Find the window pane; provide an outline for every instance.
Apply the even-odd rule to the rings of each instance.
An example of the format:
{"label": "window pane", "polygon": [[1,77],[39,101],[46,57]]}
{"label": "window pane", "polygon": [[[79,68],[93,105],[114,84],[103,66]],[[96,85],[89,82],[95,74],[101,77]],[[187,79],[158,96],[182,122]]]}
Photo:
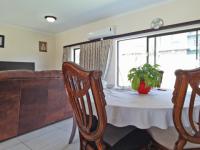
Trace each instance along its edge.
{"label": "window pane", "polygon": [[[198,35],[198,41],[197,45],[198,45],[197,49],[198,59],[200,58],[200,31],[199,29],[197,33]],[[200,59],[199,61],[199,67],[200,65]]]}
{"label": "window pane", "polygon": [[156,39],[154,36],[153,38],[149,38],[149,64],[154,65],[155,63],[155,39]]}
{"label": "window pane", "polygon": [[199,62],[197,56],[198,56],[196,52],[196,32],[187,32],[185,33],[176,34],[170,35],[157,37],[156,40],[156,53],[157,57],[156,59],[156,63],[160,65],[160,69],[164,71],[162,86],[163,87],[172,89],[174,86],[175,78],[174,71],[178,69],[190,69],[195,68],[199,66]]}
{"label": "window pane", "polygon": [[79,61],[80,55],[80,48],[76,48],[75,50],[74,48],[74,62],[77,64],[81,63],[79,62],[80,60]]}
{"label": "window pane", "polygon": [[127,77],[128,73],[131,68],[140,66],[147,62],[147,53],[146,47],[147,39],[146,37],[144,38],[132,39],[121,41],[118,42],[118,86],[130,86],[130,82],[129,82]]}

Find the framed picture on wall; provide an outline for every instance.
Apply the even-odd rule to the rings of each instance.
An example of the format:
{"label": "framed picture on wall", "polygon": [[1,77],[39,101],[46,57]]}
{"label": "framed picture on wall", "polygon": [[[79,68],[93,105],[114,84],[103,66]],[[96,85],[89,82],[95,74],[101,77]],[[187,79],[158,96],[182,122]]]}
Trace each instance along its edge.
{"label": "framed picture on wall", "polygon": [[41,41],[39,41],[39,51],[42,52],[47,52],[47,42]]}
{"label": "framed picture on wall", "polygon": [[4,37],[5,39],[4,35],[0,35],[0,48],[4,48]]}

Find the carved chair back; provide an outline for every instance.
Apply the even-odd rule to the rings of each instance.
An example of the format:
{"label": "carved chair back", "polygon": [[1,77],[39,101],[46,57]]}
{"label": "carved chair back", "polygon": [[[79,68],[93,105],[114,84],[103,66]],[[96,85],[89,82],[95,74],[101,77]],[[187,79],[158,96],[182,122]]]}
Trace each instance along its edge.
{"label": "carved chair back", "polygon": [[[72,106],[76,121],[78,125],[79,133],[80,137],[81,147],[86,147],[87,142],[89,141],[93,141],[97,145],[98,149],[102,149],[102,138],[106,125],[107,122],[105,106],[106,105],[105,98],[101,81],[101,75],[102,75],[101,71],[87,71],[83,69],[79,66],[71,62],[65,62],[62,67],[64,78],[65,83],[65,87],[69,97],[70,102]],[[94,119],[94,114],[97,118],[98,123],[94,129],[93,125]]]}
{"label": "carved chair back", "polygon": [[[175,145],[175,149],[178,150],[182,150],[187,141],[194,143],[200,144],[200,120],[197,121],[193,119],[193,113],[195,101],[195,100],[200,100],[196,98],[199,97],[200,93],[200,68],[197,69],[189,70],[178,70],[175,72],[176,78],[172,101],[174,103],[173,114],[173,119],[174,123],[179,135],[179,137]],[[184,126],[182,120],[182,112],[184,105],[186,102],[186,96],[188,99],[188,91],[190,85],[191,89],[191,96],[189,93],[189,107],[188,114],[189,118],[188,118],[191,128],[192,131],[188,131]],[[200,119],[200,115],[199,118]]]}

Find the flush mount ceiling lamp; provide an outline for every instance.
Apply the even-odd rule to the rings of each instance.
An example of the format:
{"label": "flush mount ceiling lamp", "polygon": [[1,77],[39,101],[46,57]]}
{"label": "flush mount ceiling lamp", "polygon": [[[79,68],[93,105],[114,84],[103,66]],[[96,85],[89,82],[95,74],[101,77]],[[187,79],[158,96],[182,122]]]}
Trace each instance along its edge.
{"label": "flush mount ceiling lamp", "polygon": [[152,20],[151,24],[151,28],[154,29],[158,29],[164,25],[164,23],[163,19],[159,18],[156,18]]}
{"label": "flush mount ceiling lamp", "polygon": [[52,16],[45,16],[44,18],[50,23],[52,23],[56,21],[58,19],[56,17]]}

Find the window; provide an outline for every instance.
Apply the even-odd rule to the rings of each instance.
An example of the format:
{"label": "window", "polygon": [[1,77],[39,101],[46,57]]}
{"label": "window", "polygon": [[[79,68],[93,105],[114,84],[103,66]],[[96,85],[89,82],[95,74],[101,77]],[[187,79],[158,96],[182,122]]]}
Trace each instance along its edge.
{"label": "window", "polygon": [[76,64],[79,64],[80,62],[80,58],[79,60],[80,56],[80,48],[74,48],[73,51],[73,59]]}
{"label": "window", "polygon": [[147,38],[146,37],[144,38],[132,39],[120,41],[118,41],[118,85],[121,86],[129,86],[129,82],[127,78],[128,71],[132,68],[135,67],[137,67],[145,63],[146,63],[147,55],[146,42]]}
{"label": "window", "polygon": [[156,64],[160,64],[160,69],[164,71],[163,81],[162,83],[162,87],[169,88],[173,88],[175,80],[175,76],[174,74],[175,70],[180,69],[190,69],[194,68],[199,67],[199,39],[200,35],[198,30],[186,30],[188,31],[168,33],[157,35],[153,35],[140,38],[124,40],[118,41],[118,72],[117,70],[118,76],[117,80],[118,86],[130,86],[130,81],[127,80],[127,76],[128,72],[131,68],[140,66],[145,63]]}
{"label": "window", "polygon": [[[197,55],[196,42],[196,38],[193,37],[197,36],[195,32],[184,32],[186,33],[175,34],[163,36],[156,37],[156,63],[160,65],[160,69],[164,71],[164,74],[162,83],[165,87],[170,88],[172,88],[174,84],[175,80],[175,76],[174,74],[175,70],[180,69],[188,69],[197,68],[199,65],[199,56]],[[193,36],[190,35],[195,35]]]}

